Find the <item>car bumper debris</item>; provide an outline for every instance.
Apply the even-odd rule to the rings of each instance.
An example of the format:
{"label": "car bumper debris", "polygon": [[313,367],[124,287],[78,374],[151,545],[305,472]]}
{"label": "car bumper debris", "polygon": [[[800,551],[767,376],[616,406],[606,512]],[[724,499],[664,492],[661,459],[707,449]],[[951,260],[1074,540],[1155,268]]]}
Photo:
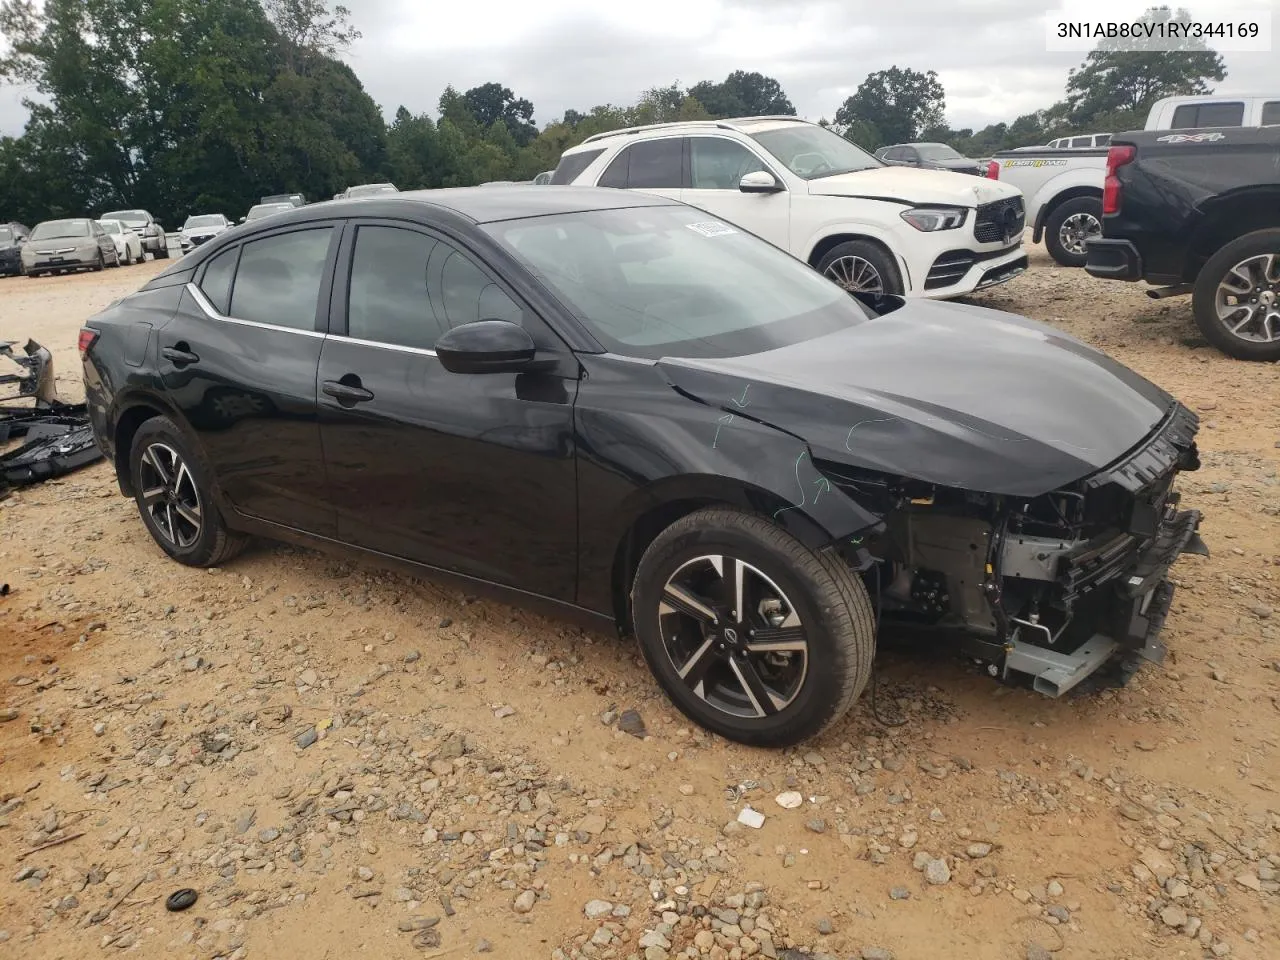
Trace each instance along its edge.
{"label": "car bumper debris", "polygon": [[[18,366],[18,373],[0,373],[0,386],[16,386],[16,393],[0,398],[0,460],[0,497],[10,488],[33,483],[72,472],[101,458],[84,404],[66,404],[59,400],[54,385],[52,358],[47,349],[29,340],[20,354],[12,343],[0,342],[0,356]],[[8,402],[16,400],[31,400],[27,405],[15,406]],[[6,449],[17,439],[23,443],[13,449]]]}

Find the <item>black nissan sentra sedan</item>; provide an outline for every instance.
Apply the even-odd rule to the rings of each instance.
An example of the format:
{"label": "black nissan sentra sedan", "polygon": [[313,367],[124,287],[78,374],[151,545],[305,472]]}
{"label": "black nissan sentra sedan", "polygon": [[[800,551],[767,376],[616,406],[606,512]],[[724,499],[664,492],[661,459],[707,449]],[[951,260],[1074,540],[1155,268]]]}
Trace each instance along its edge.
{"label": "black nissan sentra sedan", "polygon": [[79,341],[96,435],[155,540],[174,560],[197,567],[226,563],[251,534],[349,550],[545,602],[634,633],[657,680],[685,714],[726,737],[754,744],[785,745],[819,733],[844,713],[868,683],[881,622],[930,630],[997,674],[1059,696],[1101,666],[1163,656],[1158,636],[1172,596],[1165,574],[1181,552],[1201,552],[1198,512],[1179,510],[1174,476],[1197,467],[1196,417],[1158,387],[1059,330],[982,308],[893,298],[861,301],[780,250],[703,212],[659,197],[588,187],[492,187],[421,192],[299,208],[220,235],[87,323]]}

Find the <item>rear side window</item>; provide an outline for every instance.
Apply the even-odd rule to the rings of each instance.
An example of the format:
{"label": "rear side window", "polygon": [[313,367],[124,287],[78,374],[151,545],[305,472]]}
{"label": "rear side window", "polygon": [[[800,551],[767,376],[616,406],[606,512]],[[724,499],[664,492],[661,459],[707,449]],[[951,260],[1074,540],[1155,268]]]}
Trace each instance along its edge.
{"label": "rear side window", "polygon": [[438,242],[432,237],[406,229],[378,226],[361,226],[357,233],[352,264],[348,305],[348,336],[380,343],[425,349],[432,348],[441,331],[431,306],[427,288],[427,266],[432,252]]}
{"label": "rear side window", "polygon": [[1280,101],[1270,101],[1263,104],[1260,122],[1261,125],[1280,125]]}
{"label": "rear side window", "polygon": [[442,243],[436,252],[443,258],[439,284],[439,297],[448,325],[454,327],[481,320],[499,319],[519,324],[522,319],[522,311],[472,260],[454,248]]}
{"label": "rear side window", "polygon": [[301,330],[314,330],[318,299],[332,232],[332,227],[296,231],[244,243],[233,287],[229,317]]}
{"label": "rear side window", "polygon": [[1244,103],[1239,101],[1193,104],[1183,104],[1175,109],[1171,129],[1181,129],[1242,125],[1244,116]]}
{"label": "rear side window", "polygon": [[234,247],[220,253],[209,261],[199,287],[216,311],[223,315],[228,315],[232,281],[240,248]]}
{"label": "rear side window", "polygon": [[1103,134],[1096,137],[1094,147],[1102,147],[1109,146],[1111,139],[1111,134]]}
{"label": "rear side window", "polygon": [[565,185],[572,184],[594,160],[604,152],[604,147],[562,157],[551,177],[550,181],[551,185]]}
{"label": "rear side window", "polygon": [[1089,148],[1092,144],[1092,138],[1087,136],[1081,137],[1072,138],[1070,145],[1071,148]]}
{"label": "rear side window", "polygon": [[600,186],[639,189],[679,189],[682,185],[683,138],[673,137],[664,139],[638,142],[630,145],[615,158],[599,181]]}

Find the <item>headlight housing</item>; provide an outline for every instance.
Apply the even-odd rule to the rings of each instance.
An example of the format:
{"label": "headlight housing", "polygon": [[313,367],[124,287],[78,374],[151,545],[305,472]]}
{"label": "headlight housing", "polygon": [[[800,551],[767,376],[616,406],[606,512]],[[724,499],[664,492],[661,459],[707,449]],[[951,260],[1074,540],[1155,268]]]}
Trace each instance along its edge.
{"label": "headlight housing", "polygon": [[961,207],[919,207],[904,211],[900,214],[901,218],[916,229],[925,232],[933,232],[958,228],[964,224],[967,218],[968,209]]}

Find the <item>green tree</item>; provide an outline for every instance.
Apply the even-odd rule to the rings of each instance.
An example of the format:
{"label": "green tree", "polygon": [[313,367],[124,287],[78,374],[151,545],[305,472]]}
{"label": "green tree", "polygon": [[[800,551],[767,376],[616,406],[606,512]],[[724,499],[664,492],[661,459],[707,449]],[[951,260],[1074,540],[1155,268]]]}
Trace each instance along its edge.
{"label": "green tree", "polygon": [[501,121],[519,146],[527,145],[539,132],[532,121],[534,109],[530,100],[516,97],[512,90],[493,81],[467,91],[461,96],[466,108],[482,128],[487,130]]}
{"label": "green tree", "polygon": [[[1208,49],[1203,40],[1188,37],[1178,40],[1176,52],[1149,49],[1119,50],[1119,40],[1104,39],[1068,77],[1066,102],[1074,122],[1085,125],[1104,114],[1126,111],[1143,114],[1158,98],[1177,95],[1197,95],[1211,92],[1210,81],[1219,82],[1226,78],[1225,65],[1220,55]],[[1183,9],[1173,12],[1166,6],[1149,8],[1140,19],[1147,22],[1190,22],[1190,15]],[[1126,46],[1154,46],[1155,40],[1124,41]]]}
{"label": "green tree", "polygon": [[934,70],[926,73],[894,66],[889,69],[870,74],[837,111],[834,122],[837,127],[848,129],[859,123],[871,125],[885,144],[918,140],[921,130],[944,123],[945,94]]}
{"label": "green tree", "polygon": [[711,116],[719,118],[771,115],[795,115],[796,111],[777,80],[759,73],[738,70],[729,74],[723,82],[703,81],[690,88],[687,94],[700,102]]}

